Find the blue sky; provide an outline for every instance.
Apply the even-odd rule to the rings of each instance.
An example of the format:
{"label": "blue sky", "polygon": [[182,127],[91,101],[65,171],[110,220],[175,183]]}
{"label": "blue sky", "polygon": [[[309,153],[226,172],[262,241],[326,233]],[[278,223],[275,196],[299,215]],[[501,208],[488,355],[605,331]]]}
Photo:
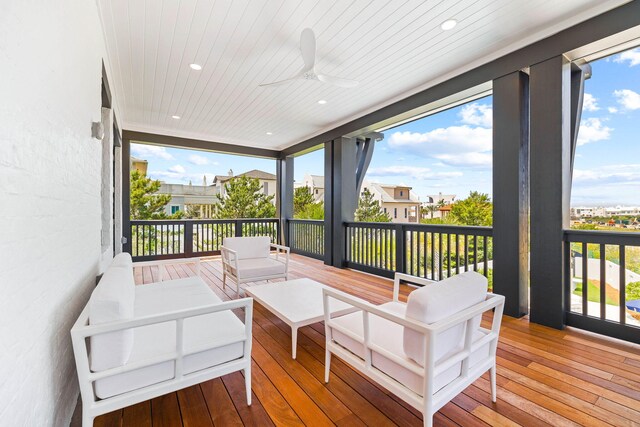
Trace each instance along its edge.
{"label": "blue sky", "polygon": [[[640,130],[640,48],[591,63],[594,76],[586,82],[585,99],[575,163],[571,205],[640,205],[640,140],[637,136]],[[463,198],[471,191],[492,192],[491,152],[491,96],[384,131],[385,139],[377,143],[367,177],[370,181],[410,185],[421,198],[441,192]],[[132,155],[149,160],[149,176],[168,182],[201,184],[205,174],[209,184],[215,174],[225,174],[232,168],[235,174],[256,168],[275,174],[275,162],[271,160],[143,145],[132,145]],[[295,158],[295,180],[301,180],[305,173],[323,175],[323,150]]]}

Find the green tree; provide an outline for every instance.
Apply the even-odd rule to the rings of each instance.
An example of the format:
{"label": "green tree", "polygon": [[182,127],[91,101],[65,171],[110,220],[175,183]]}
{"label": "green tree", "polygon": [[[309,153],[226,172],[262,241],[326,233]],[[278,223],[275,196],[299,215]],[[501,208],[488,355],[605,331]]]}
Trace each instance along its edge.
{"label": "green tree", "polygon": [[276,210],[273,202],[274,196],[265,195],[259,180],[254,178],[250,178],[245,176],[233,177],[224,185],[226,194],[224,196],[220,194],[216,195],[218,202],[216,206],[216,218],[221,219],[254,218],[275,218]]}
{"label": "green tree", "polygon": [[626,301],[629,301],[636,300],[640,299],[640,282],[632,282],[628,284],[627,283],[626,292]]}
{"label": "green tree", "polygon": [[317,202],[306,205],[304,209],[298,213],[295,217],[302,219],[311,219],[320,220],[324,219],[324,203],[320,202]]}
{"label": "green tree", "polygon": [[160,187],[160,181],[150,179],[135,169],[131,174],[130,207],[131,219],[147,220],[154,219],[179,219],[183,217],[183,212],[179,211],[172,215],[167,215],[165,211],[165,207],[171,200],[171,195],[156,194]]}
{"label": "green tree", "polygon": [[355,212],[355,220],[359,222],[391,222],[391,218],[388,213],[385,213],[381,207],[378,201],[374,200],[373,195],[368,189],[364,189],[359,200],[358,206]]}
{"label": "green tree", "polygon": [[474,226],[488,226],[492,225],[493,206],[490,197],[486,194],[474,191],[472,191],[469,196],[465,199],[455,202],[452,206],[450,215],[452,216],[456,223]]}
{"label": "green tree", "polygon": [[429,213],[430,217],[430,219],[433,219],[434,218],[434,214],[439,208],[437,205],[433,204],[424,204],[422,207],[423,212],[428,213]]}
{"label": "green tree", "polygon": [[299,214],[307,208],[307,206],[314,203],[314,199],[310,187],[306,186],[295,188],[294,193],[293,201],[294,215],[297,218]]}

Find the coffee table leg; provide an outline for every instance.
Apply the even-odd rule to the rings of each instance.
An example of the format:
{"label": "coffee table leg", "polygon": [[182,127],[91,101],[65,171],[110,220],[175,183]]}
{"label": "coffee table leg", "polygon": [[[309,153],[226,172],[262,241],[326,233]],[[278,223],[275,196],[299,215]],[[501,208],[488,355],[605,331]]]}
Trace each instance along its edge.
{"label": "coffee table leg", "polygon": [[296,360],[297,350],[297,338],[298,328],[293,326],[292,327],[292,358]]}

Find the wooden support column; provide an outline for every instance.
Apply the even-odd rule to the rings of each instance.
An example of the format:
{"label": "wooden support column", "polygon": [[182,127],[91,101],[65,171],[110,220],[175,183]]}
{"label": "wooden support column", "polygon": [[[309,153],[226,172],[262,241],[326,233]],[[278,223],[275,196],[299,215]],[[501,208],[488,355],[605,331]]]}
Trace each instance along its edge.
{"label": "wooden support column", "polygon": [[123,252],[127,252],[131,254],[132,250],[130,218],[130,192],[131,188],[130,175],[131,160],[130,151],[130,140],[127,138],[123,138],[121,150],[122,162],[122,184],[122,235],[126,240],[123,244]]}
{"label": "wooden support column", "polygon": [[344,222],[354,221],[354,213],[357,206],[358,198],[355,173],[357,166],[357,154],[356,139],[341,137],[325,144],[325,264],[343,268],[345,261],[345,233]]}
{"label": "wooden support column", "polygon": [[493,196],[494,200],[493,223],[493,288],[496,293],[506,296],[504,314],[519,318],[528,312],[528,296],[529,274],[528,270],[529,230],[529,78],[526,73],[518,71],[493,80]]}
{"label": "wooden support column", "polygon": [[531,240],[530,250],[531,290],[530,318],[532,322],[560,329],[565,326],[564,276],[563,271],[565,252],[563,248],[563,230],[569,227],[569,206],[571,175],[570,169],[571,161],[570,63],[562,56],[556,56],[530,67],[530,218]]}
{"label": "wooden support column", "polygon": [[288,225],[287,220],[292,219],[293,215],[294,178],[294,159],[291,155],[282,159],[277,160],[276,172],[277,188],[276,210],[280,223],[280,229],[279,234],[281,244],[289,245]]}

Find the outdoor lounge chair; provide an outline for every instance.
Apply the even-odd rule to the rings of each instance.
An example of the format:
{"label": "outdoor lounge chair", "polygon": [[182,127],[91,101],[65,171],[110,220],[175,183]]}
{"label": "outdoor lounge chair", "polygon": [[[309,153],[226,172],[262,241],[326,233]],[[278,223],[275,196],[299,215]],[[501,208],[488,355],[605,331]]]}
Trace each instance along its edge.
{"label": "outdoor lounge chair", "polygon": [[[221,250],[223,273],[223,289],[226,285],[227,276],[235,281],[237,294],[239,295],[240,284],[244,283],[281,278],[287,279],[288,273],[289,255],[290,251],[288,247],[271,243],[270,237],[265,236],[257,237],[238,237],[224,238]],[[275,256],[271,256],[271,248],[276,249]]]}
{"label": "outdoor lounge chair", "polygon": [[[425,426],[432,426],[434,414],[442,407],[487,371],[490,370],[492,401],[496,402],[496,350],[504,303],[504,296],[487,293],[487,278],[475,272],[466,272],[438,282],[396,273],[392,301],[378,306],[336,290],[324,288],[323,296],[325,311],[326,347],[325,381],[329,382],[331,354],[338,356],[363,374],[384,387],[423,413]],[[332,299],[348,303],[361,310],[350,314],[332,317],[329,313]],[[400,280],[424,286],[412,292],[406,304],[398,300]],[[495,309],[491,331],[480,327],[482,313]]]}

